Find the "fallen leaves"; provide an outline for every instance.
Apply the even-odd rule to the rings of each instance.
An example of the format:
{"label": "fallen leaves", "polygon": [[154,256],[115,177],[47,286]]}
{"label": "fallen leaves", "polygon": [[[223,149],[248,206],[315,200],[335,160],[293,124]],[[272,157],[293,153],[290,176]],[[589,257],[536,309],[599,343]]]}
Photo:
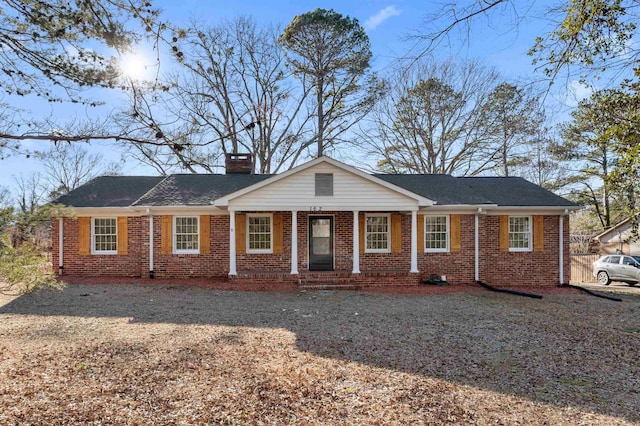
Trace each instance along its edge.
{"label": "fallen leaves", "polygon": [[621,424],[640,422],[638,384],[640,335],[628,331],[640,310],[640,297],[627,295],[622,305],[573,294],[548,295],[541,301],[479,292],[436,295],[367,293],[349,291],[254,293],[128,285],[70,286],[63,291],[6,299],[0,309],[0,424],[336,424]]}

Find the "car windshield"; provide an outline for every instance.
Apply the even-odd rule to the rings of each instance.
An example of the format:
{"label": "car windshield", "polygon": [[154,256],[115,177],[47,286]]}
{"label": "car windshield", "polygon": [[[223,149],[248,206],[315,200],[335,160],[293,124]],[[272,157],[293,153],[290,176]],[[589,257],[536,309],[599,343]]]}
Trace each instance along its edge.
{"label": "car windshield", "polygon": [[640,264],[640,256],[631,256],[634,260]]}

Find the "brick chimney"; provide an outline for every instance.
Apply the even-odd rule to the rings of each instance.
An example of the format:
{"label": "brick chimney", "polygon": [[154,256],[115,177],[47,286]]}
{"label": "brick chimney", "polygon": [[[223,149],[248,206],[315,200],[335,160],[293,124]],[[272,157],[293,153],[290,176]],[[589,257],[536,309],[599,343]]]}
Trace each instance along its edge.
{"label": "brick chimney", "polygon": [[225,161],[226,174],[249,174],[253,173],[253,169],[252,154],[227,153]]}

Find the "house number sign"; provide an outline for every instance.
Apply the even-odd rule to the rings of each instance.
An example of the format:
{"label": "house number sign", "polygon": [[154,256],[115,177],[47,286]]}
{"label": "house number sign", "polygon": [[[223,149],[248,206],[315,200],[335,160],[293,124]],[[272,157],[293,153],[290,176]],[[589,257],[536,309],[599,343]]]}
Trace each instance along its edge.
{"label": "house number sign", "polygon": [[308,209],[312,212],[320,212],[322,211],[322,207],[320,206],[310,206],[310,209]]}

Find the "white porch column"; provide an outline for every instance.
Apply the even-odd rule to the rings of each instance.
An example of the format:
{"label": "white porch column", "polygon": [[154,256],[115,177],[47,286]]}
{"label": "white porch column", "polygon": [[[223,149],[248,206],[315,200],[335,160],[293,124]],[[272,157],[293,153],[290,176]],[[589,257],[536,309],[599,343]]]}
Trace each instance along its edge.
{"label": "white porch column", "polygon": [[353,212],[353,255],[352,253],[353,261],[353,265],[352,274],[360,274],[359,253],[360,250],[359,245],[359,238],[360,240],[359,231],[359,211],[355,210]]}
{"label": "white porch column", "polygon": [[291,210],[292,217],[291,222],[292,222],[291,241],[291,274],[295,275],[299,273],[298,268],[298,239],[297,210]]}
{"label": "white porch column", "polygon": [[417,250],[418,252],[417,243],[418,238],[417,233],[417,211],[413,210],[411,213],[411,258],[410,273],[418,273]]}
{"label": "white porch column", "polygon": [[230,233],[229,248],[230,246],[229,259],[229,276],[237,275],[236,264],[236,236],[235,211],[230,210],[230,227],[229,229]]}
{"label": "white porch column", "polygon": [[154,225],[153,223],[154,219],[153,215],[149,213],[149,274],[150,278],[154,278]]}
{"label": "white porch column", "polygon": [[64,242],[63,235],[63,219],[61,216],[58,220],[59,226],[59,236],[58,234],[59,243],[58,241],[59,247],[59,265],[58,274],[62,276],[63,270],[63,264],[64,266],[63,259],[64,252],[63,247]]}
{"label": "white porch column", "polygon": [[559,283],[560,285],[564,284],[564,277],[563,262],[564,256],[563,249],[564,241],[563,226],[564,218],[562,214],[559,217]]}

